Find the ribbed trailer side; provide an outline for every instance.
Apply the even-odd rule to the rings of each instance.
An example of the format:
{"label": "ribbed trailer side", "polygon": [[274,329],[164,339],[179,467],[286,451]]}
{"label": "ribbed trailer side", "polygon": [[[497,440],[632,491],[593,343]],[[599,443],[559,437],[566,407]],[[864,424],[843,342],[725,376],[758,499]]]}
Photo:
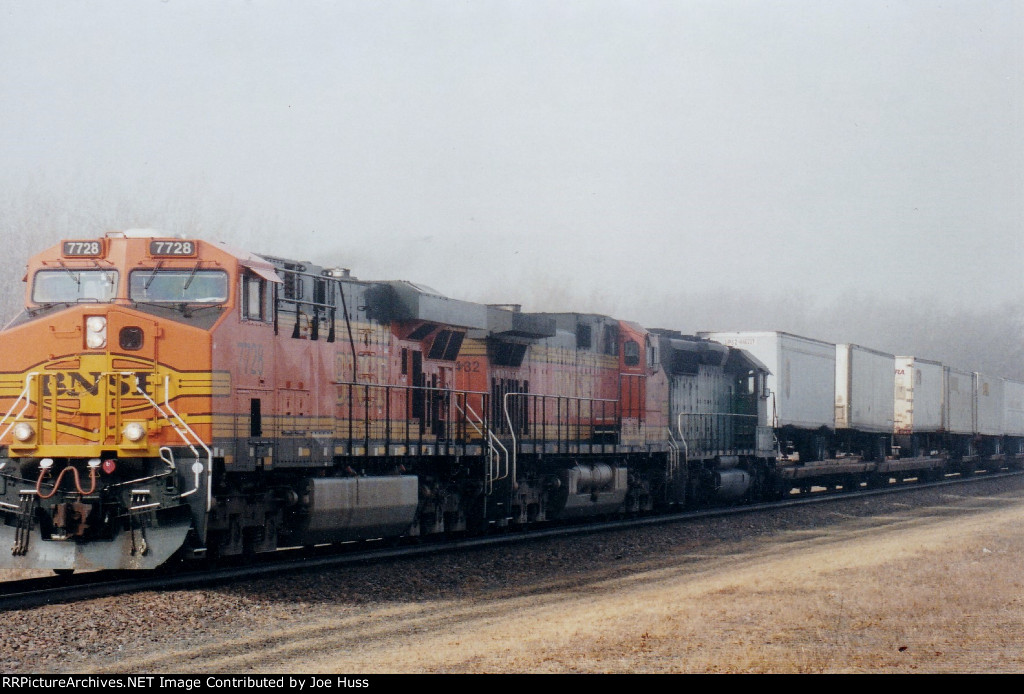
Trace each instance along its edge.
{"label": "ribbed trailer side", "polygon": [[909,356],[896,356],[894,362],[895,389],[894,396],[894,434],[928,433],[941,431],[943,427],[943,397],[944,369],[941,363]]}
{"label": "ribbed trailer side", "polygon": [[835,423],[836,429],[850,429],[862,432],[889,433],[893,432],[893,397],[895,388],[894,365],[894,355],[889,354],[853,344],[836,344],[836,366]]}

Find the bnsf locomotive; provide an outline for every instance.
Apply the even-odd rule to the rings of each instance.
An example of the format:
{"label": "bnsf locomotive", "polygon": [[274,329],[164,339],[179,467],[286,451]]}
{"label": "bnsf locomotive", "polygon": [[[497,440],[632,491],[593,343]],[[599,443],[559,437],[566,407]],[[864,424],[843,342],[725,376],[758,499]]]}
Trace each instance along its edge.
{"label": "bnsf locomotive", "polygon": [[[931,434],[908,432],[904,447],[892,429],[892,368],[889,364],[889,431],[861,430],[830,417],[839,392],[821,393],[830,413],[805,420],[780,410],[800,387],[800,376],[779,348],[756,357],[756,335],[731,346],[724,336],[692,337],[588,313],[524,313],[515,306],[492,306],[454,300],[411,282],[362,282],[343,270],[243,252],[198,240],[128,230],[86,240],[69,240],[29,260],[26,308],[0,334],[0,568],[155,568],[175,556],[195,558],[269,552],[281,547],[464,531],[721,501],[764,499],[813,484],[845,485],[971,469],[982,461],[1019,461],[1024,433],[966,431],[957,439],[938,425]],[[831,364],[855,365],[835,347]],[[786,363],[765,365],[783,354]]]}

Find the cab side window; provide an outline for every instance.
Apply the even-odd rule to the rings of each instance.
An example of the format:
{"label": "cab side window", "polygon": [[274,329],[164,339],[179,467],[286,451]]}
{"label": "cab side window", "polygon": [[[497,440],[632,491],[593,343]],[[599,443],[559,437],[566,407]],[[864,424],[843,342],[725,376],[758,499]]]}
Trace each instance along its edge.
{"label": "cab side window", "polygon": [[242,315],[243,319],[255,321],[269,321],[269,302],[267,298],[268,289],[266,280],[251,273],[244,273],[242,280]]}
{"label": "cab side window", "polygon": [[637,366],[640,362],[640,351],[638,343],[633,340],[627,340],[623,346],[624,365],[629,366]]}

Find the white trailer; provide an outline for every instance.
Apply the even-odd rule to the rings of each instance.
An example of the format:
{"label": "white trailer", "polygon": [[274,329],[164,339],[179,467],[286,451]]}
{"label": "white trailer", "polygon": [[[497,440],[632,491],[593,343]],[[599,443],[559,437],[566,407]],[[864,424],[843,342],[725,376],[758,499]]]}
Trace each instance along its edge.
{"label": "white trailer", "polygon": [[894,362],[895,391],[894,396],[894,434],[898,435],[941,431],[943,427],[943,397],[944,369],[941,363],[909,356],[896,356]]}
{"label": "white trailer", "polygon": [[974,433],[974,412],[973,373],[946,366],[943,369],[943,397],[942,428],[945,433],[967,435]]}
{"label": "white trailer", "polygon": [[974,371],[974,433],[984,435],[997,436],[1003,434],[1004,383],[1003,379],[990,377]]}
{"label": "white trailer", "polygon": [[894,413],[893,399],[895,390],[894,355],[853,344],[840,344],[835,347],[836,352],[835,375],[835,429],[849,429],[863,432],[892,434]]}
{"label": "white trailer", "polygon": [[835,346],[830,343],[777,331],[761,332],[706,332],[699,335],[720,343],[745,350],[765,365],[771,372],[767,379],[769,395],[767,404],[769,421],[774,428],[791,427],[813,430],[824,428],[832,429],[835,391]]}
{"label": "white trailer", "polygon": [[1004,382],[1004,406],[1003,425],[1004,433],[1009,436],[1016,437],[1024,437],[1024,382],[1007,379]]}

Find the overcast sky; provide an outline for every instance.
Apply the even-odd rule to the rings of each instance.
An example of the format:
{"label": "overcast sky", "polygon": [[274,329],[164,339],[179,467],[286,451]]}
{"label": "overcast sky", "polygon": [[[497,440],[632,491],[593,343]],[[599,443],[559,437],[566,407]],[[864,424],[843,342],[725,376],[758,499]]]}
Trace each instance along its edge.
{"label": "overcast sky", "polygon": [[[860,0],[467,1],[0,0],[0,186],[87,184],[90,196],[187,190],[194,200],[263,221],[248,239],[236,229],[201,229],[204,236],[267,253],[350,267],[360,278],[417,280],[460,298],[525,303],[527,308],[625,311],[642,293],[663,304],[707,289],[828,303],[843,296],[928,297],[954,306],[1024,300],[1024,3],[1017,1]],[[149,219],[98,219],[105,228],[181,223],[154,211]]]}

